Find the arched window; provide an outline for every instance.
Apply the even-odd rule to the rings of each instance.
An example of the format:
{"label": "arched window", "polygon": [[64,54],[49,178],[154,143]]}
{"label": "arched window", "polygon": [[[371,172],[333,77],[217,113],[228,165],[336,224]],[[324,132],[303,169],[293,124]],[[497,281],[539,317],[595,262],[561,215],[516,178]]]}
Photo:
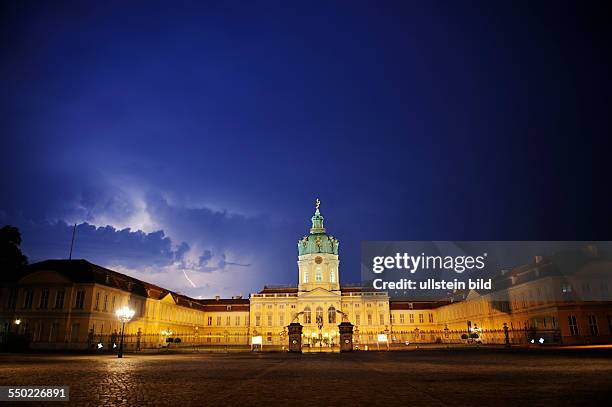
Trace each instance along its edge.
{"label": "arched window", "polygon": [[303,277],[304,281],[304,283],[308,283],[308,271],[304,271]]}
{"label": "arched window", "polygon": [[316,309],[316,322],[319,323],[319,322],[323,323],[323,308],[320,306],[319,305]]}
{"label": "arched window", "polygon": [[335,307],[331,306],[328,309],[328,322],[331,323],[336,323],[336,311]]}
{"label": "arched window", "polygon": [[304,318],[304,323],[306,324],[310,324],[311,322],[311,311],[310,307],[306,307],[303,312]]}
{"label": "arched window", "polygon": [[335,283],[335,274],[334,270],[331,270],[330,273],[330,281],[331,283]]}
{"label": "arched window", "polygon": [[317,266],[316,270],[316,274],[315,277],[316,282],[322,282],[322,271],[320,266]]}

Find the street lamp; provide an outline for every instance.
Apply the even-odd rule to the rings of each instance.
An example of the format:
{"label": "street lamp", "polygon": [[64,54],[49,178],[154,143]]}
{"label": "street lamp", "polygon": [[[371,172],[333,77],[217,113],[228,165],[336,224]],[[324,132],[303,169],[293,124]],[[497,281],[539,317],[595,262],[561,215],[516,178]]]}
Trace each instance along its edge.
{"label": "street lamp", "polygon": [[14,321],[16,325],[20,325],[21,324],[21,320],[19,319],[17,319]]}
{"label": "street lamp", "polygon": [[123,352],[124,332],[125,324],[131,320],[135,313],[135,311],[126,306],[125,306],[115,311],[118,318],[122,323],[121,337],[120,341],[120,345],[118,354],[118,358],[123,358]]}

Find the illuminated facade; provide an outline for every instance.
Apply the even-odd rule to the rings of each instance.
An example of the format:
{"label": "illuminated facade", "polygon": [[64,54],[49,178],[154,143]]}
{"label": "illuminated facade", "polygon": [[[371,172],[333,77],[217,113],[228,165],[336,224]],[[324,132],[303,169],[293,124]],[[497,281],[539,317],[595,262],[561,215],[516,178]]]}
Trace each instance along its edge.
{"label": "illuminated facade", "polygon": [[468,340],[502,344],[506,341],[504,325],[508,328],[508,340],[516,345],[537,342],[567,344],[612,343],[612,311],[609,300],[610,274],[612,264],[591,247],[580,253],[576,272],[570,277],[559,274],[552,259],[536,258],[534,262],[503,273],[495,280],[495,293],[481,294],[474,291],[459,293],[442,301],[417,301],[390,299],[387,293],[364,290],[359,286],[340,285],[339,241],[326,231],[318,200],[309,233],[298,241],[298,284],[294,286],[269,286],[245,299],[238,297],[227,299],[194,299],[81,260],[49,260],[31,265],[29,273],[15,284],[4,284],[0,293],[0,325],[2,344],[18,337],[28,342],[32,349],[113,349],[121,326],[114,312],[124,305],[136,310],[132,321],[126,325],[126,346],[127,350],[181,346],[222,347],[227,350],[248,349],[254,337],[260,337],[263,349],[284,349],[287,345],[287,325],[298,321],[302,326],[302,350],[337,350],[340,322],[347,321],[354,325],[353,345],[362,349],[380,346],[379,335],[385,335],[392,349],[416,343],[460,343]]}

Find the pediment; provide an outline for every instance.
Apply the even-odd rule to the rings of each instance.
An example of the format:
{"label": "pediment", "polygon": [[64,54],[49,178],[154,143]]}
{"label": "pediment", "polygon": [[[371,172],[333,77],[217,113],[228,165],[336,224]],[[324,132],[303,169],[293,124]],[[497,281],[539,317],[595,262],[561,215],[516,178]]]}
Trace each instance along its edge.
{"label": "pediment", "polygon": [[341,295],[339,291],[332,291],[319,287],[307,292],[300,292],[299,295],[300,298],[304,298],[311,297],[309,298],[322,297],[340,297]]}
{"label": "pediment", "polygon": [[168,293],[159,300],[163,303],[166,303],[176,305],[177,303],[173,295],[170,292]]}

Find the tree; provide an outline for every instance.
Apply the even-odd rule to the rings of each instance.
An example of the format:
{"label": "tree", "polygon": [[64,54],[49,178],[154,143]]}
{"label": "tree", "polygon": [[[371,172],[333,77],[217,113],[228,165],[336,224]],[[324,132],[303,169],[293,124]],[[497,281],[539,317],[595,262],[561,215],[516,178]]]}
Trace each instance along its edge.
{"label": "tree", "polygon": [[21,251],[20,247],[22,240],[18,228],[8,225],[0,228],[0,279],[3,281],[15,281],[23,275],[28,264],[27,258]]}

